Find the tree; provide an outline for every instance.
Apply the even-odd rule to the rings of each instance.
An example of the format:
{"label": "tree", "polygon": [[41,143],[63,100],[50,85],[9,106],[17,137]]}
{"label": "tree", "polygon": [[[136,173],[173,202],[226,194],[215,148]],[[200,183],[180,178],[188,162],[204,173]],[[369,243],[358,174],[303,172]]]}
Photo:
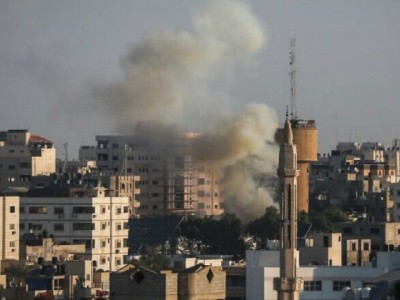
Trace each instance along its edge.
{"label": "tree", "polygon": [[246,227],[246,233],[250,234],[250,235],[254,236],[259,243],[264,243],[268,239],[272,240],[279,239],[280,231],[280,216],[278,208],[274,206],[267,207],[264,215],[263,216],[248,223]]}
{"label": "tree", "polygon": [[5,268],[5,272],[9,279],[11,281],[17,286],[25,286],[26,282],[26,278],[29,272],[29,271],[33,269],[33,267],[29,266],[27,266],[25,261],[16,261],[18,262],[14,262],[9,266]]}
{"label": "tree", "polygon": [[239,218],[233,214],[225,214],[219,221],[212,218],[190,218],[181,224],[181,231],[183,236],[190,240],[199,241],[206,245],[206,252],[201,254],[234,254],[238,256],[244,256],[245,246],[243,240],[241,239],[243,230],[242,224]]}

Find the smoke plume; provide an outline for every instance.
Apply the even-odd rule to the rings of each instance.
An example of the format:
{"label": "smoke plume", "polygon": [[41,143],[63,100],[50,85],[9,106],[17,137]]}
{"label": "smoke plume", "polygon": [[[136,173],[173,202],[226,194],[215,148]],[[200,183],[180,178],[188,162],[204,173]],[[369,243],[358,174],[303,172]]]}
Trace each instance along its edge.
{"label": "smoke plume", "polygon": [[108,119],[114,120],[114,126],[119,133],[132,133],[135,124],[143,122],[160,124],[162,128],[177,128],[181,130],[196,126],[198,130],[204,132],[205,124],[214,130],[207,130],[198,143],[197,158],[212,163],[222,168],[224,173],[225,209],[247,217],[255,212],[262,213],[266,204],[266,196],[259,193],[257,178],[275,165],[275,151],[266,141],[272,141],[277,122],[276,114],[264,104],[249,105],[244,112],[232,117],[232,102],[224,92],[218,89],[221,78],[228,78],[238,67],[242,67],[252,60],[265,44],[266,37],[258,21],[244,3],[220,0],[211,2],[198,12],[192,19],[192,30],[177,30],[161,29],[149,35],[139,44],[135,46],[121,62],[124,78],[122,82],[96,87],[94,91],[96,98],[101,100],[100,106],[108,112]]}

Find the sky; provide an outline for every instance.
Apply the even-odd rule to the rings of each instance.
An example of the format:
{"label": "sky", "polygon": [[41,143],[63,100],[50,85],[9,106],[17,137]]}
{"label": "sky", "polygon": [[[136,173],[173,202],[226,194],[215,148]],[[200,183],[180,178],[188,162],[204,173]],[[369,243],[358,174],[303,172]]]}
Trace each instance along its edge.
{"label": "sky", "polygon": [[[319,132],[319,153],[331,152],[339,141],[379,141],[390,147],[394,138],[399,138],[398,125],[400,106],[398,88],[400,84],[400,36],[398,32],[400,25],[400,0],[351,0],[243,0],[238,7],[249,12],[244,17],[254,26],[252,31],[261,42],[255,45],[243,37],[248,35],[242,23],[234,24],[235,18],[226,18],[225,13],[238,13],[234,9],[221,12],[218,26],[226,31],[211,36],[213,40],[229,35],[231,45],[245,43],[234,55],[226,49],[206,53],[225,56],[215,64],[216,56],[207,57],[207,67],[196,65],[196,72],[181,69],[174,81],[184,93],[169,92],[182,98],[193,96],[193,102],[204,104],[192,106],[187,118],[180,119],[184,129],[202,131],[208,124],[206,116],[220,110],[234,114],[243,111],[249,103],[263,103],[276,113],[279,123],[283,123],[286,108],[290,100],[289,57],[290,37],[296,37],[296,105],[298,118],[315,119]],[[57,157],[63,157],[63,143],[68,143],[68,156],[77,158],[79,145],[95,145],[95,135],[122,133],[120,121],[135,123],[142,111],[137,108],[135,100],[129,110],[120,109],[125,98],[109,102],[103,98],[115,98],[114,92],[126,84],[131,76],[136,82],[147,79],[137,72],[137,58],[150,49],[155,56],[162,51],[153,45],[166,45],[151,42],[166,33],[174,39],[181,39],[203,46],[204,51],[211,49],[209,40],[204,38],[204,22],[199,28],[198,16],[207,5],[218,15],[217,1],[181,0],[115,0],[24,1],[0,0],[0,130],[25,129],[54,141],[57,148]],[[160,112],[170,121],[176,117],[166,105]],[[135,66],[135,72],[127,70],[129,63]],[[147,90],[140,98],[146,103]],[[159,86],[166,83],[160,74]],[[161,60],[177,59],[162,55]],[[242,37],[235,41],[235,34]]]}

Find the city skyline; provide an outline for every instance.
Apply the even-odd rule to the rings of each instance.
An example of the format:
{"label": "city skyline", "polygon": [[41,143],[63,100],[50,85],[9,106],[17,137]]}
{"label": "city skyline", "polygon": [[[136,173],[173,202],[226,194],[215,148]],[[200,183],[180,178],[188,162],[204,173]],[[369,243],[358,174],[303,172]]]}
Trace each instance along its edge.
{"label": "city skyline", "polygon": [[[191,124],[183,118],[184,130],[207,130],[207,116],[214,113],[216,105],[227,115],[235,115],[244,111],[249,103],[262,103],[270,108],[271,124],[282,121],[290,98],[289,65],[288,54],[291,34],[296,37],[296,104],[299,118],[315,119],[319,133],[319,152],[329,152],[339,141],[381,141],[388,147],[396,137],[397,113],[399,106],[396,90],[399,80],[397,74],[400,64],[396,56],[400,49],[400,42],[396,34],[400,21],[396,16],[400,3],[393,1],[378,3],[372,0],[358,1],[263,1],[259,0],[237,1],[223,1],[223,5],[237,5],[228,11],[216,6],[217,1],[154,1],[83,2],[77,1],[60,2],[44,1],[36,3],[25,1],[5,1],[0,4],[0,83],[1,97],[0,124],[2,129],[26,129],[55,141],[59,157],[62,157],[62,143],[69,143],[69,156],[76,158],[79,145],[95,144],[95,135],[120,133],[118,126],[114,126],[119,115],[118,111],[108,116],[108,107],[96,99],[119,85],[126,75],[124,61],[149,41],[160,30],[171,33],[173,38],[181,37],[198,38],[200,34],[198,20],[206,5],[210,16],[220,8],[225,14],[248,10],[248,15],[232,17],[231,21],[246,20],[259,43],[245,49],[240,47],[232,60],[220,59],[216,65],[208,60],[207,70],[191,74],[193,80],[200,79],[198,87],[191,81],[182,87],[193,96],[194,102],[204,101],[203,105],[192,105],[187,120],[196,112],[203,116]],[[244,26],[232,27],[213,36],[225,39],[225,35],[241,34]],[[203,98],[217,99],[218,105],[209,100]],[[132,117],[132,124],[139,120]],[[216,68],[224,68],[223,73]]]}

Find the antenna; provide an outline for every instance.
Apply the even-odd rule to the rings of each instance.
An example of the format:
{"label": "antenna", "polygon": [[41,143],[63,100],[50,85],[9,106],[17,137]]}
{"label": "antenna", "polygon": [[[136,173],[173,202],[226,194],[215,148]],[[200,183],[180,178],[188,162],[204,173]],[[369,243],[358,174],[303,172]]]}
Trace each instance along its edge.
{"label": "antenna", "polygon": [[62,174],[65,174],[67,170],[68,158],[68,143],[64,143],[63,145],[64,149],[64,159],[62,169]]}
{"label": "antenna", "polygon": [[296,119],[297,117],[297,111],[295,102],[296,88],[296,84],[295,75],[296,71],[295,64],[295,46],[296,40],[292,34],[290,45],[289,57],[290,61],[289,60],[290,68],[290,74],[289,72],[290,78],[290,89],[291,93],[290,98],[290,117]]}

